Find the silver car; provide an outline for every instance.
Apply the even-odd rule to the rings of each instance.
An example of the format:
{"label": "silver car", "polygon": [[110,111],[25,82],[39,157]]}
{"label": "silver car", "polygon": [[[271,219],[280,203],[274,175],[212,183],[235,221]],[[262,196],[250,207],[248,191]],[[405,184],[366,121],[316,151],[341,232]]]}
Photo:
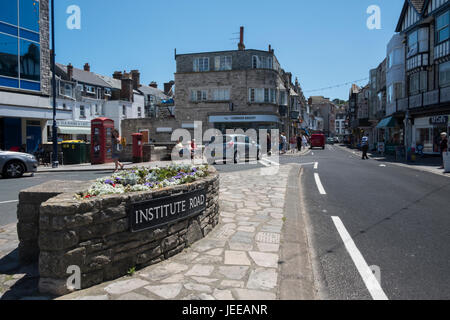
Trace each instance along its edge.
{"label": "silver car", "polygon": [[260,145],[254,141],[249,136],[237,134],[227,135],[213,137],[211,141],[207,144],[205,152],[208,163],[215,163],[216,159],[222,159],[225,164],[230,160],[237,164],[241,159],[250,160],[250,158],[254,158],[259,161],[262,155]]}
{"label": "silver car", "polygon": [[0,150],[0,174],[5,178],[17,178],[22,177],[24,173],[30,172],[33,173],[37,171],[38,163],[34,155],[24,153],[7,151]]}

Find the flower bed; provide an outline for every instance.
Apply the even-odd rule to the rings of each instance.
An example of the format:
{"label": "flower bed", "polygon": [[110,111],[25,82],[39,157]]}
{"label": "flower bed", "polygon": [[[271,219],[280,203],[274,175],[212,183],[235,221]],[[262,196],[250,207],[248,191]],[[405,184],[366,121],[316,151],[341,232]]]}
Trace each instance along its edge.
{"label": "flower bed", "polygon": [[172,165],[162,168],[136,168],[118,172],[109,177],[99,179],[86,191],[76,195],[76,199],[87,199],[99,196],[115,194],[122,194],[132,192],[138,192],[147,191],[194,182],[200,178],[206,177],[209,173],[207,165],[198,166],[186,165]]}

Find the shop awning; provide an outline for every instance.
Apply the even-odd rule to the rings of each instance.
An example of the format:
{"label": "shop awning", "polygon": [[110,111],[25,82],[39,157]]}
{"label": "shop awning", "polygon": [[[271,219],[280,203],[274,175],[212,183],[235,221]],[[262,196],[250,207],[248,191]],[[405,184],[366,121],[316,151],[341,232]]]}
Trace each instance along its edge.
{"label": "shop awning", "polygon": [[389,117],[380,121],[376,128],[378,129],[385,128],[391,128],[396,126],[396,121],[394,117]]}
{"label": "shop awning", "polygon": [[91,135],[91,128],[87,127],[73,127],[62,126],[58,127],[58,133],[63,134],[74,134],[87,135]]}

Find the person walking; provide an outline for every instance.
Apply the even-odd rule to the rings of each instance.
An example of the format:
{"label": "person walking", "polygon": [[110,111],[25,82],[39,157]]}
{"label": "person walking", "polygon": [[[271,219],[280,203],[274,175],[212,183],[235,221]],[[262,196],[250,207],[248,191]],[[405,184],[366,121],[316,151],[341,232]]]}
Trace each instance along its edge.
{"label": "person walking", "polygon": [[285,134],[284,131],[281,135],[281,153],[284,154],[286,153],[287,145],[287,139]]}
{"label": "person walking", "polygon": [[296,147],[296,136],[294,135],[293,134],[290,138],[290,151],[293,155],[295,153]]}
{"label": "person walking", "polygon": [[267,133],[267,152],[268,156],[271,156],[272,150],[272,142],[270,133]]}
{"label": "person walking", "polygon": [[196,140],[192,138],[190,146],[191,154],[191,159],[193,160],[195,158],[197,146],[196,144]]}
{"label": "person walking", "polygon": [[443,154],[448,151],[448,140],[446,131],[441,133],[440,149],[442,164],[443,165],[439,168],[441,169],[444,169],[444,163]]}
{"label": "person walking", "polygon": [[370,159],[368,158],[367,153],[369,149],[369,143],[367,135],[365,134],[362,139],[361,142],[362,152],[363,152],[362,156],[362,160]]}
{"label": "person walking", "polygon": [[303,147],[306,148],[308,147],[308,140],[306,135],[303,135],[302,139]]}
{"label": "person walking", "polygon": [[119,161],[122,148],[120,135],[117,129],[114,129],[112,135],[112,158],[115,164],[115,168],[114,173],[118,172],[119,170],[119,165],[121,170],[125,169],[124,168],[124,164],[123,164]]}
{"label": "person walking", "polygon": [[302,135],[300,134],[298,134],[296,138],[297,148],[298,152],[301,152],[302,148],[302,143],[303,143],[302,139]]}

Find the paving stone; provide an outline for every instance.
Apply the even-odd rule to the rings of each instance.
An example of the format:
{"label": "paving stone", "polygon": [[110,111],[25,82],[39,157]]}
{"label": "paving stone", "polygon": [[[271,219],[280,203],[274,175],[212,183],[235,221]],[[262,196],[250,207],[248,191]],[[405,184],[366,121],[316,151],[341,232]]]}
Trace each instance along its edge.
{"label": "paving stone", "polygon": [[184,284],[184,286],[185,290],[196,291],[200,292],[211,293],[212,292],[212,288],[210,286],[202,284],[188,283]]}
{"label": "paving stone", "polygon": [[214,266],[206,265],[195,265],[184,275],[189,276],[201,276],[205,277],[211,275],[214,269]]}
{"label": "paving stone", "polygon": [[183,285],[179,283],[175,283],[177,284],[170,284],[153,286],[149,286],[143,287],[147,290],[153,293],[162,298],[167,299],[173,299],[177,297],[181,291]]}
{"label": "paving stone", "polygon": [[281,233],[282,226],[281,225],[277,226],[273,225],[264,225],[261,229],[262,232],[277,233]]}
{"label": "paving stone", "polygon": [[96,296],[88,296],[80,297],[74,300],[91,300],[98,301],[109,300],[108,295],[98,295]]}
{"label": "paving stone", "polygon": [[219,249],[214,249],[207,252],[206,253],[207,255],[218,256],[222,255],[224,251],[224,249],[222,248],[217,248]]}
{"label": "paving stone", "polygon": [[233,242],[237,242],[251,244],[253,243],[254,234],[246,232],[238,231],[231,237],[230,241]]}
{"label": "paving stone", "polygon": [[241,221],[246,221],[250,220],[250,217],[240,216],[236,217],[236,220]]}
{"label": "paving stone", "polygon": [[117,298],[116,300],[127,301],[132,301],[149,300],[154,300],[150,298],[140,294],[134,292],[130,292]]}
{"label": "paving stone", "polygon": [[134,279],[126,280],[113,283],[104,288],[105,291],[110,294],[117,295],[121,295],[127,293],[144,286],[149,284],[150,283],[141,279],[136,278]]}
{"label": "paving stone", "polygon": [[276,288],[278,275],[275,269],[260,268],[255,270],[251,271],[247,285],[247,288],[251,289],[264,290],[270,290]]}
{"label": "paving stone", "polygon": [[236,229],[239,231],[250,233],[254,233],[256,230],[256,228],[252,226],[241,226]]}
{"label": "paving stone", "polygon": [[224,223],[231,223],[235,222],[235,220],[231,218],[223,218],[221,221]]}
{"label": "paving stone", "polygon": [[223,258],[220,256],[206,256],[204,255],[194,260],[193,262],[197,264],[215,264],[219,263],[223,261]]}
{"label": "paving stone", "polygon": [[246,274],[249,269],[249,267],[241,266],[221,266],[223,267],[219,267],[219,273],[220,273],[226,277],[226,278],[234,280],[241,280]]}
{"label": "paving stone", "polygon": [[218,300],[234,300],[234,298],[230,290],[223,290],[215,289],[213,293],[213,296]]}
{"label": "paving stone", "polygon": [[175,275],[174,275],[161,281],[161,283],[180,283],[184,281],[185,279],[184,275],[182,274],[177,274]]}
{"label": "paving stone", "polygon": [[275,213],[271,213],[270,216],[275,219],[281,219],[285,216],[283,214]]}
{"label": "paving stone", "polygon": [[165,265],[160,266],[156,266],[155,268],[149,270],[149,272],[142,273],[140,276],[148,279],[154,281],[156,281],[164,279],[176,273],[179,273],[188,270],[189,267],[187,265],[173,262]]}
{"label": "paving stone", "polygon": [[273,300],[277,299],[275,294],[270,292],[253,290],[245,289],[233,289],[233,291],[237,298],[237,300],[248,300],[252,301],[259,300],[264,301],[269,300]]}
{"label": "paving stone", "polygon": [[257,246],[259,250],[259,251],[264,252],[279,252],[280,245],[278,244],[273,244],[263,243],[257,242]]}
{"label": "paving stone", "polygon": [[224,263],[227,265],[236,265],[247,266],[251,265],[250,261],[247,256],[246,252],[242,251],[225,251],[225,259]]}
{"label": "paving stone", "polygon": [[220,286],[219,287],[223,289],[226,288],[244,288],[245,284],[243,281],[229,280],[223,280],[220,284]]}
{"label": "paving stone", "polygon": [[257,233],[256,237],[256,241],[259,242],[266,243],[279,244],[280,242],[280,234],[264,232],[259,232],[261,233]]}
{"label": "paving stone", "polygon": [[200,283],[206,284],[210,284],[218,281],[219,279],[210,278],[200,277],[190,277],[194,280]]}
{"label": "paving stone", "polygon": [[270,268],[277,268],[278,266],[279,257],[278,254],[261,252],[249,252],[249,255],[258,266]]}

